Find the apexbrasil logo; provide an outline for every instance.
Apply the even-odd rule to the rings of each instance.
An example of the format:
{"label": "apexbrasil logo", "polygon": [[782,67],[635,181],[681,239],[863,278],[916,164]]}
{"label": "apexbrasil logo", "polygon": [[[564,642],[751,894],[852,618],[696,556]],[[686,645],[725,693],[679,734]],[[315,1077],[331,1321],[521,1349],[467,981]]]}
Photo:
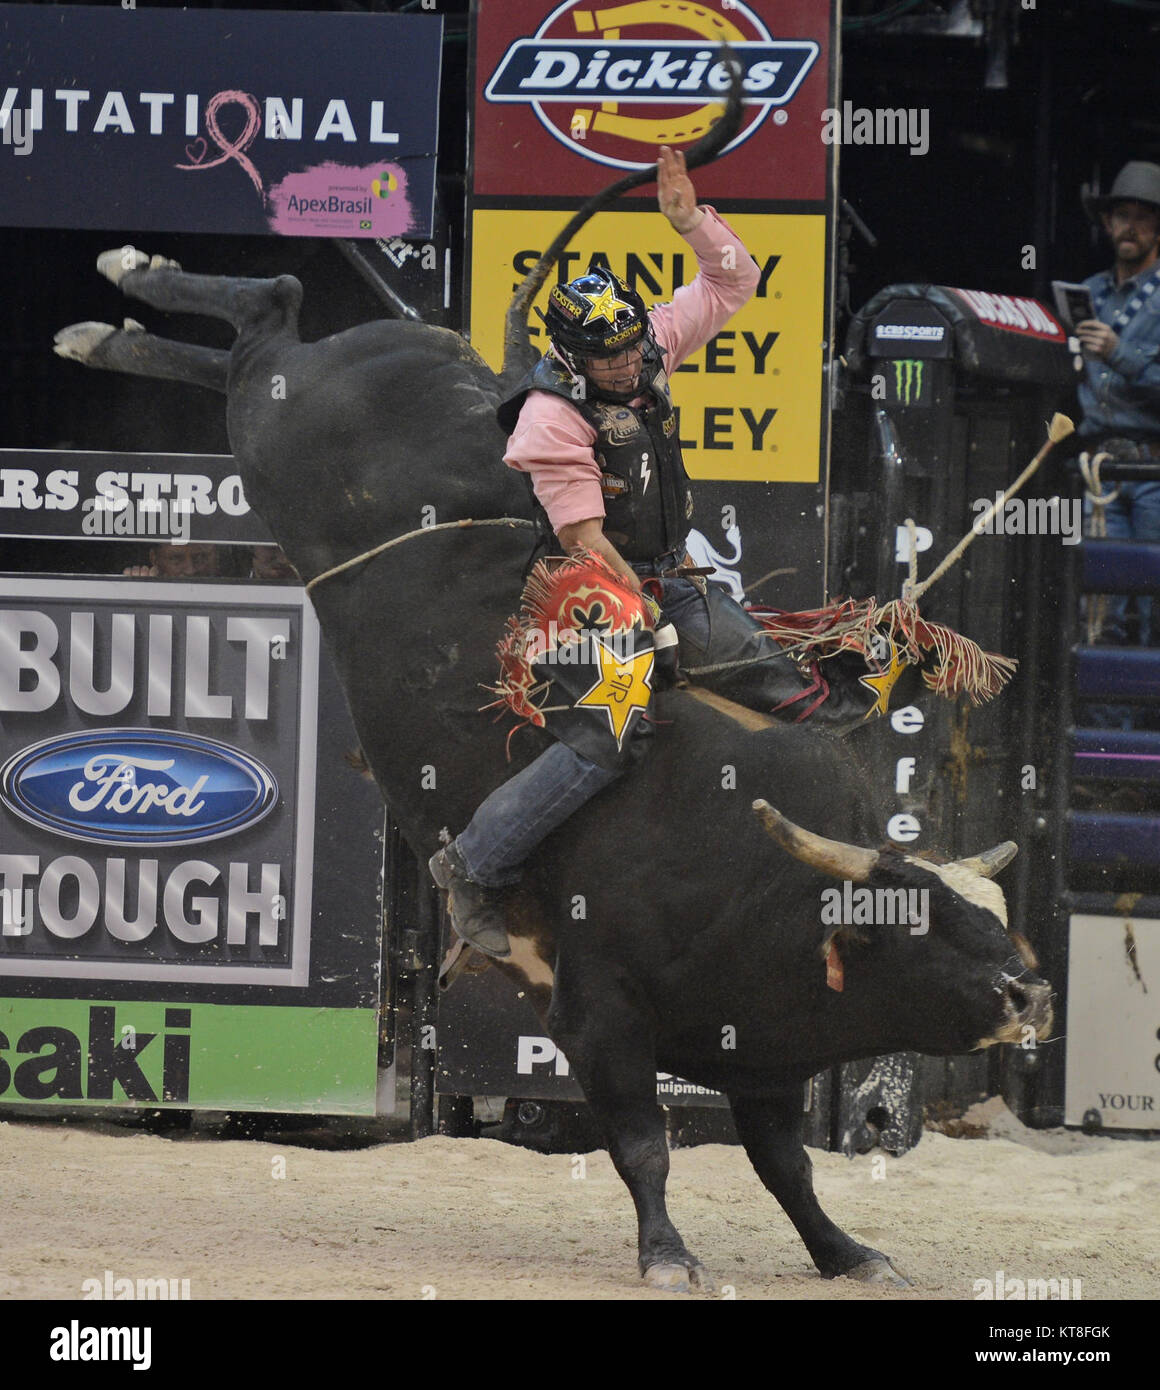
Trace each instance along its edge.
{"label": "apexbrasil logo", "polygon": [[[728,42],[733,60],[740,64],[747,119],[729,149],[751,136],[773,108],[789,103],[820,54],[817,41],[775,39],[748,6],[735,2],[719,13],[703,5],[654,0],[603,10],[568,0],[546,18],[533,38],[521,38],[507,48],[484,92],[487,101],[530,104],[545,130],[586,158],[611,166],[634,169],[652,162],[659,144],[685,145],[702,136],[717,116],[732,78],[719,56],[720,44]],[[667,37],[675,27],[695,37],[677,40]],[[624,114],[622,105],[635,104],[638,114]]]}

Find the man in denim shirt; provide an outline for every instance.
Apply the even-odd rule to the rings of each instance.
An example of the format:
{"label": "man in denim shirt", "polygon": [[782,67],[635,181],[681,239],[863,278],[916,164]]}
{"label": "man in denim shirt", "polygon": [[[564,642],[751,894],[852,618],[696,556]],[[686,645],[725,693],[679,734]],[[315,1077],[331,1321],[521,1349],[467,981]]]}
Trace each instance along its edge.
{"label": "man in denim shirt", "polygon": [[[1075,325],[1084,352],[1085,370],[1078,392],[1083,419],[1076,433],[1089,454],[1105,451],[1119,459],[1160,462],[1160,164],[1132,160],[1119,172],[1108,196],[1084,195],[1084,206],[1090,218],[1104,227],[1114,247],[1114,266],[1084,281],[1091,292],[1097,317]],[[1160,541],[1160,482],[1119,482],[1119,496],[1106,506],[1107,537]],[[1122,644],[1126,639],[1126,597],[1109,595],[1102,635],[1105,641]],[[1150,600],[1138,600],[1141,644],[1149,644]]]}

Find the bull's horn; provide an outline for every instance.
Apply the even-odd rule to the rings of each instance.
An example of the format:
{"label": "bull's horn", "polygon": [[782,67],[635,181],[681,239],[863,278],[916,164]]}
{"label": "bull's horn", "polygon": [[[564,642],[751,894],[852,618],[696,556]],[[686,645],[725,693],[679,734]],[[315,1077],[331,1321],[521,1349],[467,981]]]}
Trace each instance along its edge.
{"label": "bull's horn", "polygon": [[999,844],[974,857],[956,861],[960,865],[988,879],[992,878],[1010,862],[1018,852],[1017,843],[1008,841]]}
{"label": "bull's horn", "polygon": [[786,818],[761,798],[753,802],[753,809],[767,832],[789,853],[799,860],[835,877],[856,882],[865,881],[877,863],[878,852],[828,839],[799,827]]}

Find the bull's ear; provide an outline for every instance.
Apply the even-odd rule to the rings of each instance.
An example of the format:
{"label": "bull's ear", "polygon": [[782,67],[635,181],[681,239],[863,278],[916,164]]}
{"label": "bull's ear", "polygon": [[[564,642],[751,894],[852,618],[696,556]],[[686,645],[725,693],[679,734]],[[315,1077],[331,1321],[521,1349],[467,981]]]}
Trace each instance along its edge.
{"label": "bull's ear", "polygon": [[785,850],[799,860],[836,878],[858,882],[865,882],[878,862],[878,852],[828,839],[797,826],[762,799],[757,799],[752,807],[767,832]]}
{"label": "bull's ear", "polygon": [[979,855],[956,862],[985,878],[991,879],[1007,865],[1019,851],[1016,842],[1003,842]]}

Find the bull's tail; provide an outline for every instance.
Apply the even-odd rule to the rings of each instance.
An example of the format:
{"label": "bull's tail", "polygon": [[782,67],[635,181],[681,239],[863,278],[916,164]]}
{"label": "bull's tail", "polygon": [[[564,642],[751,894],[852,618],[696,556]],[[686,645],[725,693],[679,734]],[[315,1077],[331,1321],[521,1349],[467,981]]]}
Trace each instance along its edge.
{"label": "bull's tail", "polygon": [[[560,255],[584,224],[626,192],[656,180],[656,167],[654,163],[617,181],[584,203],[557,236],[525,277],[514,296],[506,316],[503,369],[500,380],[503,392],[511,390],[536,359],[528,334],[528,313],[535,298],[545,283]],[[742,110],[741,66],[731,58],[728,46],[722,46],[722,60],[730,65],[732,80],[723,116],[709,127],[705,135],[685,152],[686,166],[690,170],[713,162],[740,129]]]}

